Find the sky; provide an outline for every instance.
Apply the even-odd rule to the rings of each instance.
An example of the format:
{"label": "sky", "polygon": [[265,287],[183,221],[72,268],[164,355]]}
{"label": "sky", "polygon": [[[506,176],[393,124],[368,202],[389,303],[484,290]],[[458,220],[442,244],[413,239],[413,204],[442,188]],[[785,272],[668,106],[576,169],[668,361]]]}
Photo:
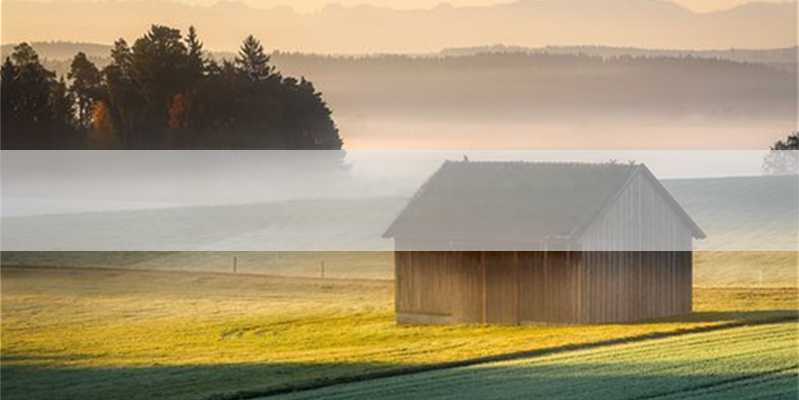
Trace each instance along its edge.
{"label": "sky", "polygon": [[[466,6],[485,5],[510,2],[514,0],[244,0],[244,2],[252,6],[263,7],[270,7],[282,5],[288,5],[299,11],[311,12],[318,9],[329,3],[336,3],[347,5],[368,4],[401,9],[424,8],[430,8],[442,3],[448,3],[454,6]],[[751,0],[674,0],[674,2],[692,10],[700,12],[711,11],[730,8],[745,3]],[[208,4],[216,2],[218,0],[182,0],[187,3]]]}

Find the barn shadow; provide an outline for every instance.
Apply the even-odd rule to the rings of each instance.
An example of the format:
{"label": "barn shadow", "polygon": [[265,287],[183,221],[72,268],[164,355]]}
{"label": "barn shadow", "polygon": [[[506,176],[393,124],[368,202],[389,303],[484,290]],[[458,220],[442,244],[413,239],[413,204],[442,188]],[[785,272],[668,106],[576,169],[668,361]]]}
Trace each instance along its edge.
{"label": "barn shadow", "polygon": [[[3,364],[0,369],[3,380],[0,386],[0,399],[124,399],[128,400],[160,398],[230,399],[251,398],[256,394],[278,390],[301,389],[307,384],[331,383],[341,376],[356,376],[397,370],[413,366],[383,363],[244,363],[167,366],[152,365],[137,367],[72,367],[59,364],[67,359],[23,355],[3,356]],[[48,361],[59,362],[58,366],[48,365]]]}
{"label": "barn shadow", "polygon": [[787,395],[796,394],[795,366],[776,366],[767,372],[749,375],[745,372],[705,374],[685,371],[683,363],[634,361],[622,364],[602,362],[571,362],[567,360],[550,368],[541,368],[524,364],[493,364],[474,368],[450,369],[403,375],[398,378],[378,375],[391,375],[400,370],[414,369],[415,365],[360,363],[249,363],[175,366],[109,367],[57,367],[21,365],[1,367],[3,382],[0,393],[3,399],[122,399],[131,400],[156,398],[243,399],[290,393],[292,398],[323,399],[344,389],[352,399],[372,399],[378,387],[382,400],[414,398],[449,398],[455,389],[466,399],[493,398],[536,398],[559,399],[585,398],[586,392],[603,399],[681,398],[686,393],[712,388],[718,394],[744,395],[750,391],[756,394],[760,384],[768,382],[773,393],[775,381]]}

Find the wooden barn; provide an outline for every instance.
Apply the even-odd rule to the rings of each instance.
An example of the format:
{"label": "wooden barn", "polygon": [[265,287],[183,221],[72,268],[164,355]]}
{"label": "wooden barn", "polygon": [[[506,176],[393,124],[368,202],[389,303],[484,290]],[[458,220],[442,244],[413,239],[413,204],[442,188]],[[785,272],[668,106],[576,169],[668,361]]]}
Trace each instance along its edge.
{"label": "wooden barn", "polygon": [[396,315],[398,323],[417,324],[474,323],[518,324],[533,323],[554,323],[561,324],[627,322],[691,313],[692,307],[692,239],[706,236],[700,228],[644,165],[500,162],[463,162],[445,163],[421,188],[385,233],[385,237],[395,239]]}

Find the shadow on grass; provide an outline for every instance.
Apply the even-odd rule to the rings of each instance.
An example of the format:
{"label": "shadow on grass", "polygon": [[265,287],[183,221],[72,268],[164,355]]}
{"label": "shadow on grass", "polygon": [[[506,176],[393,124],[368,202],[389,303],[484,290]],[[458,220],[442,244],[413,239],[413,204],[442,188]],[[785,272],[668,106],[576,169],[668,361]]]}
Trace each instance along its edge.
{"label": "shadow on grass", "polygon": [[[145,365],[138,367],[70,367],[69,363],[75,361],[92,361],[92,357],[78,355],[57,357],[25,354],[2,355],[0,399],[120,399],[129,400],[158,398],[171,399],[245,399],[268,395],[289,394],[297,391],[322,390],[333,385],[350,384],[381,378],[398,379],[421,373],[445,373],[447,369],[504,361],[517,360],[568,351],[587,349],[675,336],[691,333],[708,332],[736,327],[798,320],[797,310],[775,310],[743,312],[701,312],[672,319],[681,322],[723,322],[715,325],[565,346],[425,365],[394,363],[319,363],[310,361],[305,363],[241,363],[175,366]],[[551,377],[547,384],[569,388],[577,386],[606,385],[614,381],[622,388],[633,381],[641,381],[638,376],[600,374],[594,378],[580,377],[572,374],[567,377]],[[672,387],[684,380],[699,379],[695,374],[690,377],[659,375],[653,378],[652,387]],[[724,384],[735,382],[740,376],[727,376],[715,375]],[[482,385],[464,392],[470,394],[482,393]],[[612,398],[617,392],[611,391],[597,398]],[[516,394],[521,397],[538,396],[537,392]],[[638,397],[622,396],[618,398],[650,398],[644,393]],[[419,393],[420,398],[429,397]],[[369,398],[368,394],[359,398]],[[503,393],[501,388],[493,387]]]}
{"label": "shadow on grass", "polygon": [[[289,388],[300,382],[324,383],[337,376],[357,376],[365,373],[395,371],[410,367],[396,364],[362,363],[250,363],[170,366],[149,365],[138,367],[69,367],[56,360],[59,365],[49,365],[41,357],[20,355],[12,358],[6,356],[0,370],[1,379],[0,396],[3,400],[25,399],[34,400],[82,399],[131,400],[160,398],[167,399],[197,399],[220,398],[228,399],[247,398],[247,393],[258,393]],[[25,365],[24,361],[35,361],[38,363]]]}
{"label": "shadow on grass", "polygon": [[745,321],[758,322],[765,321],[799,319],[799,310],[796,309],[792,310],[786,309],[784,310],[769,310],[747,311],[713,311],[695,312],[688,314],[651,320],[632,323],[635,324],[648,324],[661,322],[698,323]]}
{"label": "shadow on grass", "polygon": [[58,361],[58,362],[81,361],[87,361],[97,359],[97,356],[76,354],[62,355],[43,355],[13,354],[9,355],[3,354],[0,357],[0,364],[9,362],[16,363],[26,363],[49,362]]}
{"label": "shadow on grass", "polygon": [[[204,399],[225,400],[258,398],[263,396],[278,395],[308,399],[326,398],[343,394],[348,398],[368,400],[378,397],[382,400],[416,398],[447,398],[458,392],[461,399],[506,398],[589,399],[621,399],[678,398],[706,390],[734,399],[748,391],[761,395],[763,390],[777,390],[778,398],[797,398],[797,365],[776,365],[766,370],[746,370],[746,360],[741,362],[742,369],[733,369],[726,373],[703,374],[696,371],[686,373],[684,363],[635,361],[623,365],[596,361],[558,365],[491,365],[476,369],[436,370],[418,374],[395,374],[405,369],[413,369],[414,365],[359,363],[282,363],[128,367],[122,368],[107,368],[27,366],[2,366],[3,385],[0,394],[3,399],[46,399],[50,400],[69,399]],[[396,373],[376,382],[369,375],[380,371]],[[333,378],[346,375],[354,378],[348,380]]]}

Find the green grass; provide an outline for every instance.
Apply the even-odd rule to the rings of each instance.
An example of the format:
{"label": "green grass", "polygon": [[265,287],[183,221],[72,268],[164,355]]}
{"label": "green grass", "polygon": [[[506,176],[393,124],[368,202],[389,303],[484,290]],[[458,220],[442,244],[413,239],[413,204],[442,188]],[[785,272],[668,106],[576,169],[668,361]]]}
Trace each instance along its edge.
{"label": "green grass", "polygon": [[739,321],[752,321],[797,316],[797,289],[744,289],[702,288],[695,290],[695,313],[689,316],[625,325],[503,327],[499,326],[459,326],[401,327],[393,322],[393,283],[388,281],[299,279],[251,275],[107,270],[26,268],[2,267],[2,385],[0,393],[4,399],[69,399],[74,398],[135,399],[194,399],[246,391],[266,391],[376,373],[398,371],[453,361],[521,351],[531,351],[712,326]]}
{"label": "green grass", "polygon": [[362,382],[288,395],[282,399],[380,399],[384,400],[414,398],[439,399],[506,399],[529,398],[558,399],[631,399],[654,398],[671,399],[694,398],[701,399],[722,398],[751,399],[764,397],[794,399],[799,395],[799,324],[790,322],[687,335],[557,354],[514,361],[493,363]]}

